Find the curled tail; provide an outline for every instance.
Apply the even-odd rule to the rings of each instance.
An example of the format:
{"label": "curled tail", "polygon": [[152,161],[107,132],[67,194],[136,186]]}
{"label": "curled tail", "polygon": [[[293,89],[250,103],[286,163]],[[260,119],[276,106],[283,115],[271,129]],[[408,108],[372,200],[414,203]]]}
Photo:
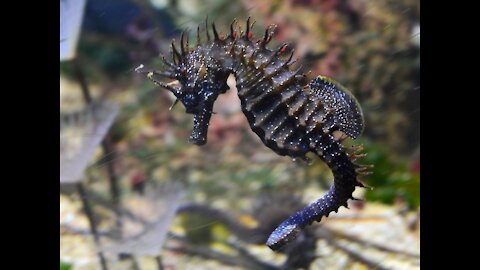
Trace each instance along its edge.
{"label": "curled tail", "polygon": [[283,222],[272,232],[267,241],[267,245],[273,250],[278,250],[286,244],[294,240],[298,234],[305,226],[309,225],[314,221],[320,221],[323,216],[327,217],[333,211],[337,212],[340,206],[348,207],[347,203],[348,199],[354,199],[352,196],[356,186],[365,187],[358,178],[369,173],[365,170],[372,165],[360,165],[354,162],[358,158],[366,155],[360,153],[363,147],[359,147],[349,154],[341,143],[341,139],[335,139],[333,135],[333,130],[340,130],[351,137],[357,137],[363,129],[363,117],[360,107],[354,98],[332,81],[328,81],[321,77],[313,81],[310,86],[315,91],[315,96],[323,101],[329,101],[333,112],[333,126],[337,129],[330,129],[323,131],[318,129],[309,134],[310,150],[315,153],[324,161],[325,161],[332,171],[334,176],[334,182],[327,194],[290,217]]}
{"label": "curled tail", "polygon": [[286,244],[294,239],[297,235],[305,226],[309,225],[314,221],[320,221],[323,216],[327,217],[333,211],[337,212],[340,206],[348,207],[347,204],[348,199],[354,199],[352,194],[356,186],[365,187],[358,178],[369,173],[365,170],[370,166],[366,165],[361,165],[354,163],[355,157],[360,157],[364,155],[359,153],[362,149],[359,146],[354,153],[348,154],[340,143],[334,139],[332,135],[328,134],[324,134],[318,142],[313,151],[324,160],[332,170],[334,177],[334,182],[329,191],[322,197],[290,217],[283,222],[272,232],[267,241],[267,245],[273,250],[278,250]]}

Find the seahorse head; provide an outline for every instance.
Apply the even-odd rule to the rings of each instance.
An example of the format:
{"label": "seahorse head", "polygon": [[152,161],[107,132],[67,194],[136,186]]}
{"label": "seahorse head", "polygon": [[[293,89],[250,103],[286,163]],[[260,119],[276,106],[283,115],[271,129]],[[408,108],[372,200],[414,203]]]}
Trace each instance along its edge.
{"label": "seahorse head", "polygon": [[217,59],[212,56],[210,48],[197,47],[196,49],[182,57],[183,58],[179,66],[179,71],[176,76],[181,86],[175,94],[177,98],[184,106],[187,113],[194,115],[193,131],[189,139],[189,142],[199,145],[205,144],[207,140],[207,136],[208,124],[212,113],[213,105],[219,94],[223,93],[230,88],[226,83],[229,73],[223,70]]}

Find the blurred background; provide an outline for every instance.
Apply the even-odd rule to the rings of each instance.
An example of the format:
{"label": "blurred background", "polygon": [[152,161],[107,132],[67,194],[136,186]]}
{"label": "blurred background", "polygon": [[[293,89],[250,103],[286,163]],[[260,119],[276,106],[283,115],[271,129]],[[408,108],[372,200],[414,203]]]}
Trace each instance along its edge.
{"label": "blurred background", "polygon": [[[199,1],[179,0],[61,0],[60,39],[60,269],[378,269],[419,269],[420,253],[419,245],[420,169],[419,119],[420,111],[420,3],[413,0],[293,0],[289,1],[219,0]],[[169,56],[171,39],[179,40],[182,30],[189,29],[190,43],[194,45],[197,25],[203,30],[206,16],[210,22],[214,21],[219,31],[226,34],[233,19],[237,19],[243,28],[248,17],[256,21],[253,31],[255,37],[262,39],[265,27],[271,24],[277,25],[276,33],[269,47],[274,50],[287,41],[296,49],[294,54],[311,80],[318,74],[329,76],[346,86],[357,98],[363,109],[366,125],[364,134],[355,141],[347,139],[346,145],[363,145],[368,156],[359,161],[364,164],[374,164],[373,173],[363,180],[374,189],[357,189],[353,195],[364,200],[349,202],[350,209],[343,208],[305,230],[291,247],[277,253],[271,251],[264,243],[269,234],[281,221],[326,193],[333,178],[330,169],[315,156],[312,164],[279,156],[265,146],[250,129],[246,118],[241,111],[233,76],[228,82],[232,89],[217,99],[210,124],[207,144],[201,147],[186,143],[192,128],[192,116],[186,114],[181,104],[169,109],[175,99],[134,70],[141,64],[149,68],[162,69],[159,53]]]}

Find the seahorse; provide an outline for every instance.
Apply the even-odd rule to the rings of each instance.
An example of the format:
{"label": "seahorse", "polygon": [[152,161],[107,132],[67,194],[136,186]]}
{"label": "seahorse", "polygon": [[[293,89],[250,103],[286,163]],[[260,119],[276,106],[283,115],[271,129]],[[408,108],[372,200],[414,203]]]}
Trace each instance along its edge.
{"label": "seahorse", "polygon": [[[234,75],[243,113],[247,117],[250,127],[260,138],[263,143],[279,155],[310,160],[305,156],[310,151],[319,156],[332,170],[334,178],[333,184],[327,194],[281,223],[271,234],[266,243],[272,250],[278,250],[287,243],[294,240],[298,233],[306,226],[337,210],[341,206],[348,207],[347,199],[353,199],[352,194],[356,186],[365,187],[360,180],[361,176],[368,174],[367,169],[371,166],[358,164],[354,161],[363,155],[359,146],[352,154],[341,143],[347,136],[356,139],[364,130],[364,118],[360,105],[351,93],[339,83],[324,76],[318,76],[308,84],[302,83],[307,75],[299,74],[300,68],[293,70],[292,63],[293,50],[287,55],[287,43],[274,51],[266,47],[274,35],[275,26],[271,25],[266,28],[263,38],[255,39],[251,31],[253,25],[248,17],[245,31],[236,28],[236,19],[230,26],[230,34],[221,38],[213,22],[212,26],[213,38],[211,38],[207,20],[205,24],[206,42],[201,42],[200,25],[197,29],[197,44],[191,49],[189,45],[188,34],[185,42],[185,30],[181,36],[179,52],[172,40],[172,63],[162,56],[167,69],[163,71],[144,70],[142,64],[136,71],[144,74],[157,85],[171,91],[176,97],[185,107],[186,113],[193,114],[193,130],[188,142],[200,145],[207,143],[207,133],[214,103],[218,96],[228,90],[227,79],[230,74]],[[180,87],[160,81],[159,78],[178,80]],[[341,132],[343,136],[336,138],[333,132]]]}

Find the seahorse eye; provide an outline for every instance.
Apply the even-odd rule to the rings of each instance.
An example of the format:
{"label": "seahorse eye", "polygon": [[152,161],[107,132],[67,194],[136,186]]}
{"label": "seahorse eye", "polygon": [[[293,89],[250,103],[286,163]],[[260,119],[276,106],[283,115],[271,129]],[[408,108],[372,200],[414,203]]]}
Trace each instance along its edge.
{"label": "seahorse eye", "polygon": [[199,99],[197,95],[193,93],[188,93],[181,98],[181,100],[185,107],[187,111],[187,113],[194,113],[199,102]]}
{"label": "seahorse eye", "polygon": [[214,96],[213,95],[217,92],[219,92],[219,90],[215,88],[215,85],[207,81],[204,81],[201,85],[201,87],[199,91],[199,93],[205,101],[206,101]]}
{"label": "seahorse eye", "polygon": [[183,98],[183,102],[187,105],[191,106],[195,104],[197,100],[196,96],[193,94],[188,94]]}

